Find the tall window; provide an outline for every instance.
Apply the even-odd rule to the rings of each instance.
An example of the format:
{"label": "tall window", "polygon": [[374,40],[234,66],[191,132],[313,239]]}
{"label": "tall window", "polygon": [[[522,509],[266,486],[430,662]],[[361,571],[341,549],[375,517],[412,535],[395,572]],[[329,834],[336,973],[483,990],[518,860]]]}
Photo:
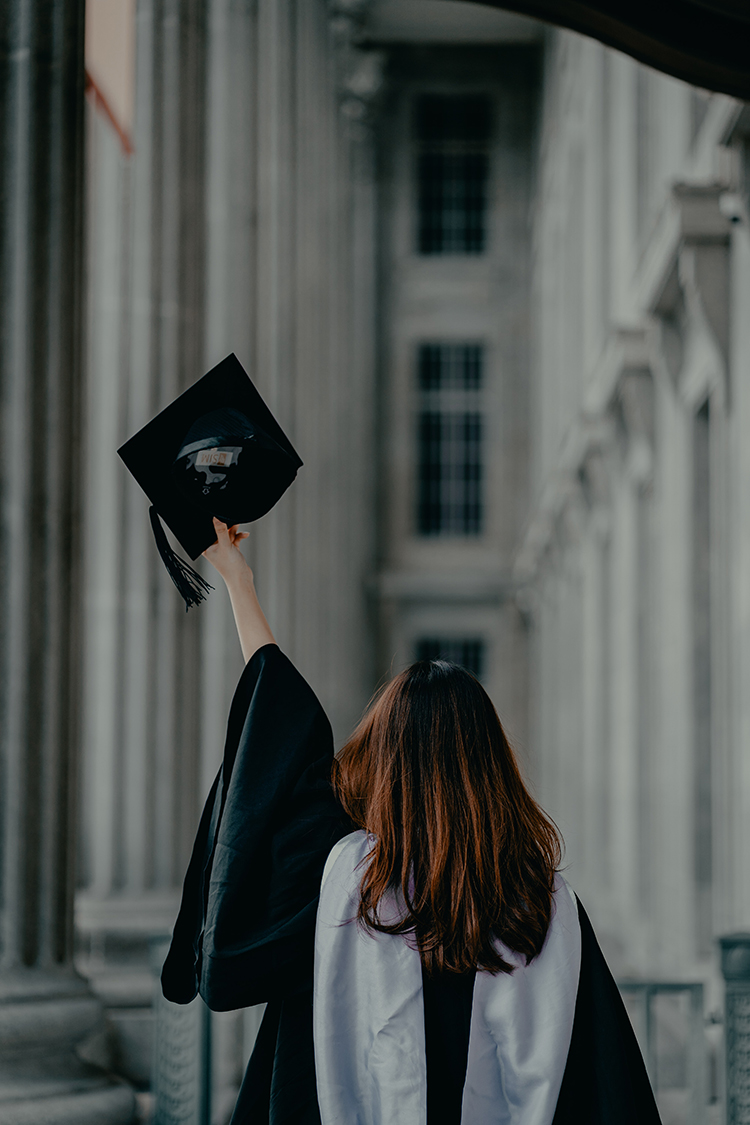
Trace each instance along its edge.
{"label": "tall window", "polygon": [[484,251],[486,240],[487,186],[489,172],[490,100],[486,95],[424,95],[416,100],[416,120],[418,211],[418,247],[420,255],[479,254]]}
{"label": "tall window", "polygon": [[485,646],[483,640],[475,638],[448,638],[426,637],[418,640],[415,646],[415,660],[434,660],[441,659],[460,665],[480,678],[483,673],[485,662]]}
{"label": "tall window", "polygon": [[418,353],[418,477],[417,524],[420,535],[473,536],[481,533],[483,521],[483,484],[481,390],[482,386],[483,348],[478,344],[425,344],[420,345]]}

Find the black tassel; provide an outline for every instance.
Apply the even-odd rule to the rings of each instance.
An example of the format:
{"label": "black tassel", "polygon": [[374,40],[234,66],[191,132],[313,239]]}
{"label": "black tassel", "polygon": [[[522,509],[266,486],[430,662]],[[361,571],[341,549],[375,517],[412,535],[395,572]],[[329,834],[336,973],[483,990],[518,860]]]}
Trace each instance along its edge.
{"label": "black tassel", "polygon": [[185,602],[186,612],[191,606],[200,604],[205,598],[206,593],[214,589],[203,577],[173,551],[168,541],[156,509],[153,505],[148,509],[156,545],[163,562],[174,584]]}

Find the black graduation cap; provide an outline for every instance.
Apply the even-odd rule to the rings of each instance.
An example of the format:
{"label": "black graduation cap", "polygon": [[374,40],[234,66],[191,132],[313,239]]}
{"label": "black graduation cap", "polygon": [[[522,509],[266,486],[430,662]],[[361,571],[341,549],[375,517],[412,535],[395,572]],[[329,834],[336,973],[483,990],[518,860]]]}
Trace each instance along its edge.
{"label": "black graduation cap", "polygon": [[292,483],[302,462],[233,353],[197,381],[118,450],[124,463],[152,502],[149,512],[157,547],[172,579],[186,603],[186,609],[201,602],[212,587],[171,549],[160,520],[161,516],[191,559],[195,559],[217,539],[211,517],[216,516],[229,525],[254,521],[268,512]]}

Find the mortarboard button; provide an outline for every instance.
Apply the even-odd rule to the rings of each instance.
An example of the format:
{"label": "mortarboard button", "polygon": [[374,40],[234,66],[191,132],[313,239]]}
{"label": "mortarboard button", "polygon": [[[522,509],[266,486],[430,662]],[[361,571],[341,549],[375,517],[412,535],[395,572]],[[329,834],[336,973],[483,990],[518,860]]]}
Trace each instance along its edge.
{"label": "mortarboard button", "polygon": [[233,353],[189,388],[118,450],[122,460],[151,501],[150,517],[157,548],[173,581],[186,603],[186,609],[201,602],[212,587],[171,549],[159,517],[164,520],[191,559],[195,559],[216,540],[212,517],[216,516],[229,525],[254,521],[269,511],[293,481],[302,462]]}

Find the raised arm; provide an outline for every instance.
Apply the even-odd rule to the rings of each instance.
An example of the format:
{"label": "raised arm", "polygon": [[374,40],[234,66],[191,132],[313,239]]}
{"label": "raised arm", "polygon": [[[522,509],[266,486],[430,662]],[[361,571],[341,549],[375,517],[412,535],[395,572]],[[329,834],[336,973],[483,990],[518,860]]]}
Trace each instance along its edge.
{"label": "raised arm", "polygon": [[247,537],[247,533],[238,531],[237,526],[229,527],[215,517],[213,521],[218,540],[202,553],[218,571],[224,580],[229,593],[244,659],[246,664],[258,649],[269,643],[276,643],[259,603],[255,589],[253,572],[245,560],[239,548],[240,541]]}

